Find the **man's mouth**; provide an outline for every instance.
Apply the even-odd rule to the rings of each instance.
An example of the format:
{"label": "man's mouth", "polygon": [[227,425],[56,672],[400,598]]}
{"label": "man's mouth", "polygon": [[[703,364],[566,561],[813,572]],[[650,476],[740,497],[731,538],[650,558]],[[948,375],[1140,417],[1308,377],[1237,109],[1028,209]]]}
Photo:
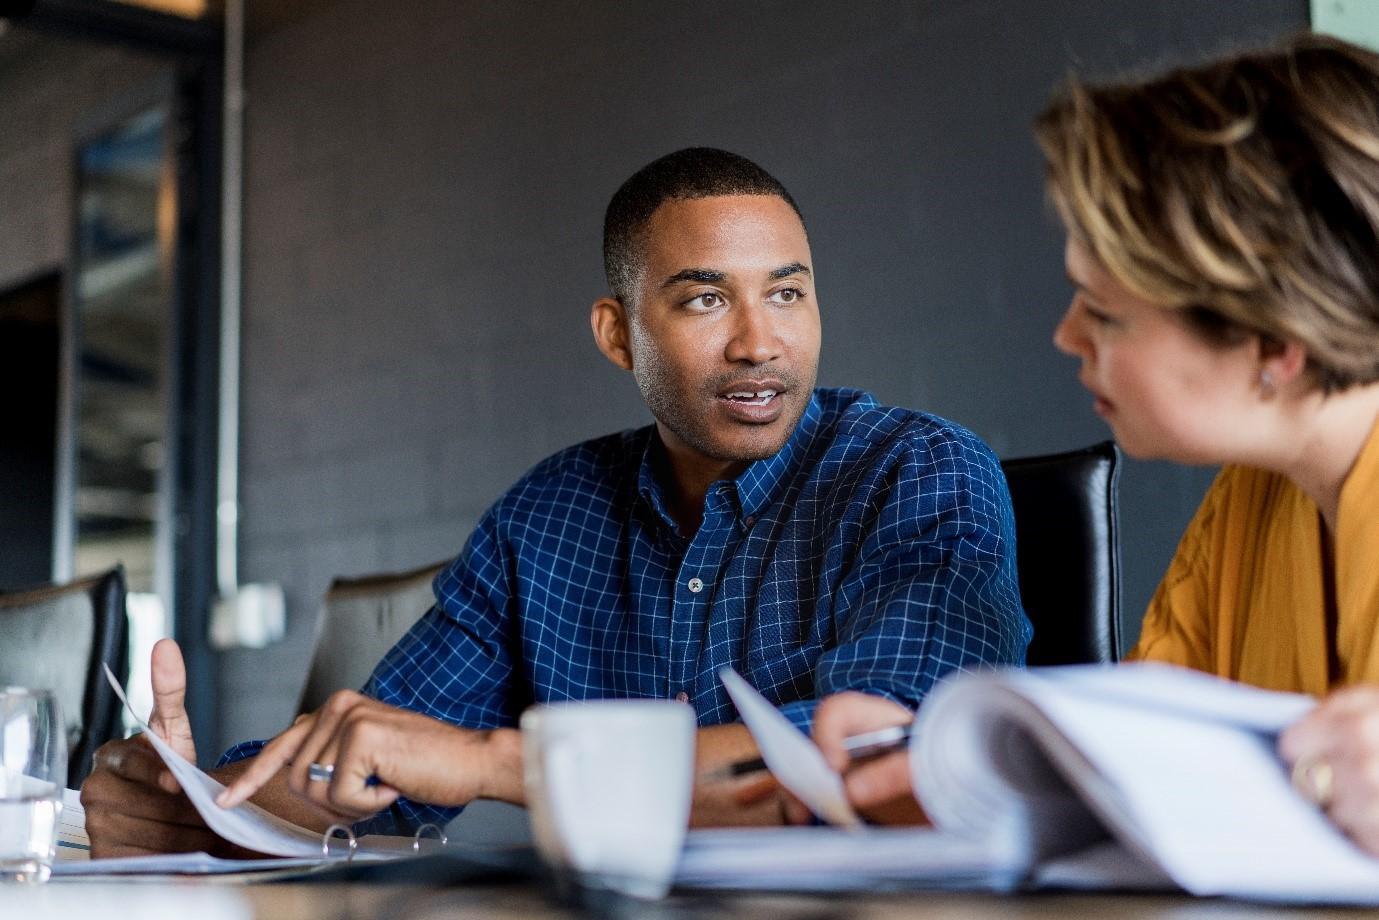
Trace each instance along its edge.
{"label": "man's mouth", "polygon": [[777,389],[764,389],[752,391],[734,391],[722,394],[720,398],[736,403],[745,405],[762,406],[768,405],[778,394]]}

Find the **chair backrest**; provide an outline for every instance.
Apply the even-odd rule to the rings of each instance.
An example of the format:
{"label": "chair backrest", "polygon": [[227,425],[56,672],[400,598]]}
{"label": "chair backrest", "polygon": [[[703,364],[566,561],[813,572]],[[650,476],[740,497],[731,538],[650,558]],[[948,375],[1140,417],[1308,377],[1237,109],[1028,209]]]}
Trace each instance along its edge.
{"label": "chair backrest", "polygon": [[126,587],[123,569],[118,567],[106,573],[68,583],[0,594],[0,684],[52,689],[59,702],[68,731],[68,787],[78,788],[88,773],[96,747],[122,734],[119,705],[103,673],[102,664],[108,665],[121,680],[127,680],[127,642]]}
{"label": "chair backrest", "polygon": [[1035,632],[1026,657],[1028,666],[1112,662],[1120,658],[1120,574],[1117,493],[1121,454],[1115,444],[1109,441],[1071,452],[1007,460],[1002,463],[1011,493],[1017,529],[1017,557],[1021,595]]}
{"label": "chair backrest", "polygon": [[307,678],[298,704],[298,713],[316,709],[337,689],[360,689],[383,656],[433,604],[432,581],[445,563],[437,563],[414,571],[349,579],[337,578],[328,589],[318,621],[316,640]]}

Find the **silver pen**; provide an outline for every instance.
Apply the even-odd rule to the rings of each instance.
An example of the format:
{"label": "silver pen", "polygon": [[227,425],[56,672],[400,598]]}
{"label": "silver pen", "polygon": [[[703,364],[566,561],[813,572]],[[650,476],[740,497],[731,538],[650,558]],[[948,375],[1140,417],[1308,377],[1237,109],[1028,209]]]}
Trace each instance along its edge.
{"label": "silver pen", "polygon": [[[909,723],[876,730],[845,738],[842,745],[852,761],[860,761],[902,749],[908,746],[913,724]],[[718,781],[735,778],[768,769],[764,759],[758,758],[731,763],[705,772],[700,778],[705,781]]]}

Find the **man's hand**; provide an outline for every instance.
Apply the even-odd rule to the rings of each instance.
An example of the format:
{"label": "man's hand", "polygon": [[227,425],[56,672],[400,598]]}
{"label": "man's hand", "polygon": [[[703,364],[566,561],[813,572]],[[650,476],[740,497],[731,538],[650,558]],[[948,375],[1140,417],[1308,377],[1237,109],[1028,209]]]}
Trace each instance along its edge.
{"label": "man's hand", "polygon": [[1304,779],[1312,788],[1299,790],[1316,800],[1336,825],[1369,853],[1379,856],[1379,688],[1372,686],[1356,686],[1334,693],[1282,734],[1279,741],[1279,752],[1286,762],[1307,774]]}
{"label": "man's hand", "polygon": [[[813,738],[830,765],[844,777],[845,790],[851,804],[862,816],[875,823],[888,824],[923,824],[928,822],[915,797],[911,782],[908,751],[901,751],[853,765],[844,746],[844,739],[857,734],[910,723],[914,715],[909,709],[885,698],[849,691],[826,697],[816,708],[813,723]],[[810,818],[807,809],[792,798],[787,805],[787,818],[793,823],[804,823]]]}
{"label": "man's hand", "polygon": [[[421,714],[388,705],[350,691],[337,691],[318,711],[299,717],[290,728],[268,743],[243,773],[216,800],[223,808],[238,805],[283,771],[288,791],[319,810],[354,821],[387,808],[400,796],[434,805],[459,806],[478,798],[493,798],[523,805],[520,737],[515,729],[473,730],[456,727]],[[313,763],[332,767],[329,780],[311,779],[308,770]]]}
{"label": "man's hand", "polygon": [[[208,829],[150,743],[138,735],[132,739],[109,742],[96,751],[93,770],[81,788],[81,798],[94,858],[188,851],[225,852],[225,842]],[[195,750],[185,706],[186,673],[179,647],[171,639],[164,639],[154,646],[151,662],[154,707],[148,724],[180,754],[195,763]]]}

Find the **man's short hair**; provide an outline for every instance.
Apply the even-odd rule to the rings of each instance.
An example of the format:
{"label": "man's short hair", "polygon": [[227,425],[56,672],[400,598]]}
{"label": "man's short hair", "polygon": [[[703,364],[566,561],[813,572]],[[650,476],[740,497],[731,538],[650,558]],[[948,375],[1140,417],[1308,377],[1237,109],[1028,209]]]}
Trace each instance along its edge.
{"label": "man's short hair", "polygon": [[740,195],[778,196],[793,209],[803,224],[803,215],[786,188],[776,179],[755,163],[739,155],[718,148],[692,147],[673,152],[648,164],[623,183],[611,200],[605,213],[603,247],[606,276],[613,296],[630,309],[644,254],[645,229],[652,215],[666,201]]}

